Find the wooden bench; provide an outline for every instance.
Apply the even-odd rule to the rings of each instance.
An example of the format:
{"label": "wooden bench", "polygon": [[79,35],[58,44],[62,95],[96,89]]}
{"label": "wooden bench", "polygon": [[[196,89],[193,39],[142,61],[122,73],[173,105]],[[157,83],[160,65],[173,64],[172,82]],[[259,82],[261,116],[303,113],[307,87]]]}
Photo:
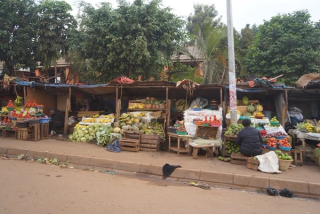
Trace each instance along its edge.
{"label": "wooden bench", "polygon": [[206,148],[206,156],[204,157],[213,158],[214,146],[215,145],[189,145],[193,148],[193,152],[192,154],[194,159],[197,159],[198,157],[198,152],[199,148]]}
{"label": "wooden bench", "polygon": [[[192,136],[186,135],[181,135],[175,134],[168,132],[167,135],[168,135],[169,143],[169,153],[172,150],[177,152],[177,153],[179,157],[180,153],[185,153],[189,154],[190,151],[189,146],[189,141],[191,137]],[[171,138],[177,138],[177,147],[172,147],[171,144]],[[187,139],[187,140],[186,144],[187,148],[181,148],[180,143],[182,139]]]}

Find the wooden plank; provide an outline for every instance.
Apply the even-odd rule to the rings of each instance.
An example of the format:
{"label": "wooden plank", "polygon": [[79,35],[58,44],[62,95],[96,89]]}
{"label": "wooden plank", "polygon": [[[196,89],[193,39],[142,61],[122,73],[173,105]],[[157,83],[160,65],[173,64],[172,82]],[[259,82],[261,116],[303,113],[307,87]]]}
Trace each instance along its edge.
{"label": "wooden plank", "polygon": [[144,148],[140,148],[140,151],[151,152],[157,152],[158,150],[158,149]]}
{"label": "wooden plank", "polygon": [[128,147],[120,146],[120,149],[123,151],[131,151],[138,152],[139,150],[139,148],[134,148]]}
{"label": "wooden plank", "polygon": [[136,147],[138,144],[139,143],[133,142],[120,142],[120,144],[119,142],[120,146]]}
{"label": "wooden plank", "polygon": [[160,144],[160,139],[156,140],[141,140],[141,143],[148,144]]}
{"label": "wooden plank", "polygon": [[140,148],[158,148],[158,145],[156,144],[140,144]]}
{"label": "wooden plank", "polygon": [[242,165],[247,165],[247,161],[245,160],[239,160],[231,159],[230,163],[231,161],[231,164]]}
{"label": "wooden plank", "polygon": [[27,100],[26,87],[27,86],[23,86],[24,98],[24,104],[26,104]]}
{"label": "wooden plank", "polygon": [[141,136],[141,140],[160,140],[160,136],[158,135],[154,135],[142,134]]}
{"label": "wooden plank", "polygon": [[284,102],[282,106],[281,117],[281,124],[284,128],[285,126],[286,117],[287,113],[286,105]]}

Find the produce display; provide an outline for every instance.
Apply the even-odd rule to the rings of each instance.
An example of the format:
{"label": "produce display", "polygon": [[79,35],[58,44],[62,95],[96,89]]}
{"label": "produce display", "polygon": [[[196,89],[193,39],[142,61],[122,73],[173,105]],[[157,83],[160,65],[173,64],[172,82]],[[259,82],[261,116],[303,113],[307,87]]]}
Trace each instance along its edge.
{"label": "produce display", "polygon": [[292,160],[292,156],[289,155],[285,153],[285,154],[280,151],[281,150],[276,150],[275,152],[278,158],[278,159],[287,160]]}
{"label": "produce display", "polygon": [[9,100],[9,102],[6,107],[9,108],[15,108],[15,106],[12,101],[13,100]]}
{"label": "produce display", "polygon": [[239,131],[243,129],[244,128],[242,124],[237,124],[235,125],[230,125],[225,133],[227,135],[238,135]]}
{"label": "produce display", "polygon": [[225,151],[227,154],[238,153],[240,154],[240,148],[238,144],[237,144],[233,141],[228,140],[225,145]]}
{"label": "produce display", "polygon": [[279,140],[279,143],[281,147],[291,147],[291,145],[289,143],[287,138],[282,139],[284,140]]}
{"label": "produce display", "polygon": [[[271,124],[269,125],[272,127],[279,127],[279,125],[280,127],[279,122],[275,116],[273,117],[272,118],[270,121]],[[278,123],[276,125],[271,123]]]}
{"label": "produce display", "polygon": [[18,107],[22,107],[23,105],[23,97],[17,96],[16,101],[15,99],[14,104]]}
{"label": "produce display", "polygon": [[314,132],[315,128],[315,126],[314,126],[308,122],[304,123],[299,123],[294,127],[298,130],[304,132]]}
{"label": "produce display", "polygon": [[267,144],[269,147],[276,148],[277,146],[277,140],[274,138],[269,138],[268,142],[267,140]]}
{"label": "produce display", "polygon": [[107,145],[109,143],[110,139],[110,134],[112,131],[112,127],[110,126],[99,124],[89,125],[89,126],[77,124],[74,129],[74,133],[69,135],[69,140],[75,142],[88,142],[92,141],[96,139],[99,144],[103,146]]}
{"label": "produce display", "polygon": [[266,135],[267,138],[282,137],[286,136],[288,135],[284,132],[280,132],[282,131],[278,132],[272,133]]}

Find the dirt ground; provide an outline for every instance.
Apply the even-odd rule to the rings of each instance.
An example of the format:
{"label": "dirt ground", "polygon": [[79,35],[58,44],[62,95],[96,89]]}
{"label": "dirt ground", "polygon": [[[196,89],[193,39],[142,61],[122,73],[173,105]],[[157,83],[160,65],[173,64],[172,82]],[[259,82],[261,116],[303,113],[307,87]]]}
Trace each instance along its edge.
{"label": "dirt ground", "polygon": [[204,213],[237,213],[241,214],[266,213],[303,213],[314,214],[319,213],[319,201],[303,199],[291,199],[279,197],[273,197],[245,191],[233,190],[217,188],[211,188],[211,190],[205,190],[195,187],[188,186],[181,183],[173,183],[169,181],[165,181],[143,180],[126,176],[105,174],[74,169],[62,169],[56,166],[31,163],[15,160],[0,160],[0,166],[1,170],[0,177],[1,183],[0,206],[0,213],[11,214],[39,213],[50,214],[68,213],[72,214],[89,213],[162,213]]}
{"label": "dirt ground", "polygon": [[67,141],[62,141],[51,139],[36,142],[30,141],[21,141],[10,138],[0,138],[0,147],[8,147],[32,150],[37,151],[45,151],[63,154],[102,158],[113,160],[127,161],[131,162],[149,164],[161,166],[167,163],[181,166],[186,169],[193,169],[197,170],[210,171],[239,174],[244,175],[250,175],[267,177],[284,179],[320,183],[320,167],[303,165],[282,173],[283,174],[268,174],[252,170],[242,165],[236,165],[225,162],[219,161],[218,158],[207,158],[193,159],[192,156],[183,155],[177,156],[177,153],[161,152],[128,152],[114,153],[106,151],[106,149],[93,144],[69,142]]}

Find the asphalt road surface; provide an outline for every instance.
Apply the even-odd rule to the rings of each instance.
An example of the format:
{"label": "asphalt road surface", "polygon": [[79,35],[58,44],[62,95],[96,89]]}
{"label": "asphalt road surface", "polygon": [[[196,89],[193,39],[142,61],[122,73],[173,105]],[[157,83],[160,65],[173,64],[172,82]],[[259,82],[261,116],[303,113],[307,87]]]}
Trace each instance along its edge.
{"label": "asphalt road surface", "polygon": [[71,214],[128,213],[151,213],[155,214],[160,213],[176,214],[197,213],[205,214],[210,213],[235,213],[239,214],[262,213],[294,213],[319,214],[320,201],[301,199],[290,199],[279,197],[273,197],[244,191],[215,188],[206,190],[177,183],[134,178],[124,176],[73,169],[62,169],[56,166],[46,165],[15,160],[0,160],[0,214],[7,214],[57,214],[62,213]]}

